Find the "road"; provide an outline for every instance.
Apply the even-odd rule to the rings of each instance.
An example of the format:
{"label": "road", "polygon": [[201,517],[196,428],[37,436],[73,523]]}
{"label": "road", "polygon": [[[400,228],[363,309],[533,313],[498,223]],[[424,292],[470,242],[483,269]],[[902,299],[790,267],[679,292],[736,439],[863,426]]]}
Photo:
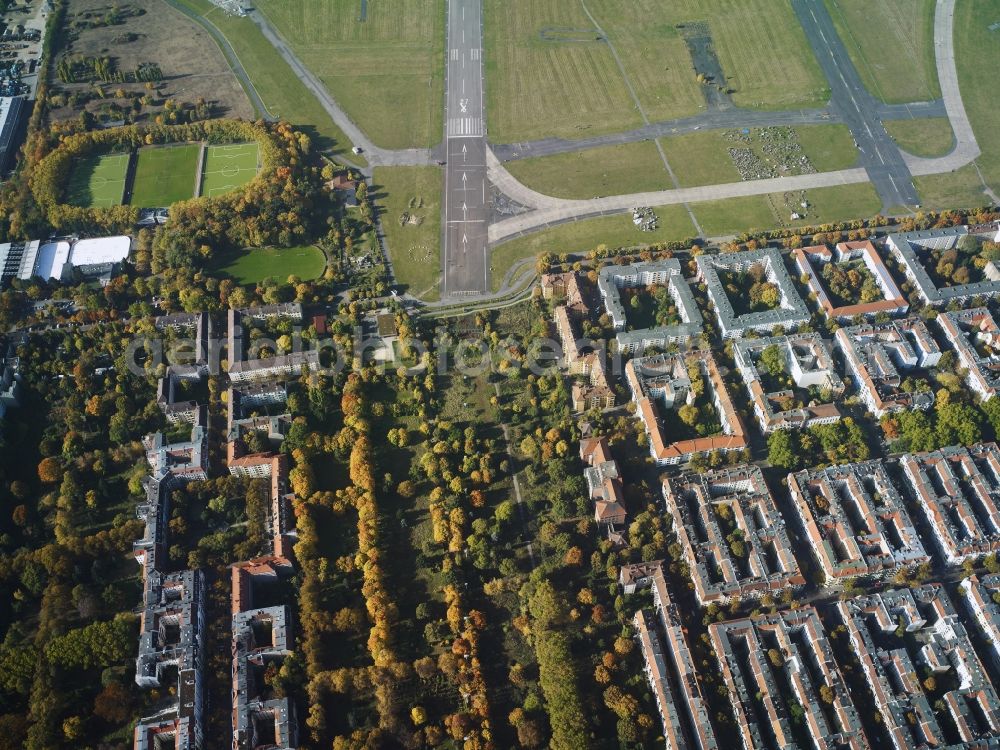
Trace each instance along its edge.
{"label": "road", "polygon": [[489,291],[488,235],[487,230],[490,213],[486,158],[487,149],[484,110],[482,52],[482,16],[480,0],[452,0],[448,3],[445,128],[446,159],[442,230],[442,298],[483,294]]}
{"label": "road", "polygon": [[878,116],[878,103],[865,87],[844,46],[822,0],[792,0],[793,7],[831,89],[830,107],[850,129],[861,155],[860,160],[883,203],[883,208],[902,206],[917,206],[919,199],[911,175],[899,149],[886,131]]}

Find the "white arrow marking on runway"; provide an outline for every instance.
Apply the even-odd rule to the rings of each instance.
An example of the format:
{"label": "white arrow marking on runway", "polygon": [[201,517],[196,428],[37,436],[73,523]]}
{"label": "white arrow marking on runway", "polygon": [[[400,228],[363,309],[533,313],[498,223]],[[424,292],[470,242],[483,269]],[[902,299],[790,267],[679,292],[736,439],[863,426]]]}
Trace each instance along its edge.
{"label": "white arrow marking on runway", "polygon": [[463,234],[463,238],[462,239],[463,245],[467,245],[468,241],[467,235]]}
{"label": "white arrow marking on runway", "polygon": [[464,201],[462,205],[463,216],[463,220],[467,219],[467,213],[468,209],[467,205]]}
{"label": "white arrow marking on runway", "polygon": [[462,152],[463,158],[463,162],[465,162],[467,157],[467,146],[463,144]]}
{"label": "white arrow marking on runway", "polygon": [[463,189],[465,189],[467,182],[467,173],[463,172],[462,175]]}

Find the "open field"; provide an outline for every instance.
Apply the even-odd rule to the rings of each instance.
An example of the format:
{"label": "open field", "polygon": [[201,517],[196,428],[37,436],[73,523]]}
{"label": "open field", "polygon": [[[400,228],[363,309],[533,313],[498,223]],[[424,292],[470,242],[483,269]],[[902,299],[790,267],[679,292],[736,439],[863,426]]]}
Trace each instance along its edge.
{"label": "open field", "polygon": [[902,149],[916,156],[925,157],[933,157],[942,156],[950,152],[954,145],[954,135],[950,124],[947,118],[924,118],[911,120],[889,121],[884,123],[888,133]]}
{"label": "open field", "polygon": [[571,199],[668,189],[673,187],[654,142],[641,141],[633,143],[601,147],[574,152],[507,162],[505,166],[520,182],[546,195]]}
{"label": "open field", "polygon": [[381,209],[381,221],[388,245],[396,280],[405,290],[428,301],[437,299],[439,295],[441,238],[441,198],[443,187],[443,171],[436,167],[387,167],[375,169],[373,177],[373,196]]}
{"label": "open field", "polygon": [[[661,139],[669,161],[682,187],[717,184],[738,181],[742,178],[729,153],[730,147],[751,148],[759,159],[766,162],[770,157],[764,152],[759,129],[751,129],[749,143],[735,141],[726,134],[734,131],[718,130],[684,134]],[[818,172],[852,167],[858,159],[858,152],[847,127],[839,124],[798,126],[794,127],[795,139]],[[778,172],[775,176],[786,173]]]}
{"label": "open field", "polygon": [[214,25],[225,35],[245,69],[260,97],[271,114],[286,120],[309,135],[315,147],[336,154],[345,154],[355,163],[363,165],[367,163],[364,157],[350,154],[351,142],[333,121],[308,89],[304,86],[281,56],[263,36],[250,18],[229,16],[206,0],[174,0]]}
{"label": "open field", "polygon": [[800,125],[795,127],[796,134],[804,152],[818,172],[834,171],[855,166],[859,153],[849,129],[846,125],[837,124],[823,125]]}
{"label": "open field", "polygon": [[[216,116],[251,118],[255,111],[223,54],[208,33],[192,20],[159,0],[128,0],[117,5],[104,0],[75,0],[68,9],[66,26],[71,29],[65,55],[71,57],[113,56],[115,70],[131,74],[140,64],[155,63],[163,75],[151,102],[134,118],[142,123],[152,120],[167,99],[191,104],[203,99],[214,107]],[[83,107],[100,120],[115,120],[120,117],[108,108],[113,103],[128,108],[131,102],[114,95],[120,90],[130,97],[140,97],[148,93],[143,83],[115,83],[105,87],[103,96],[94,96],[91,82],[80,81],[75,83],[55,83],[52,90],[74,95],[90,95],[90,102],[76,106],[61,98],[56,98],[51,113],[53,120],[75,118]],[[95,20],[104,17],[114,4],[119,10],[118,24],[91,26]]]}
{"label": "open field", "polygon": [[[708,25],[714,51],[726,79],[714,83],[732,90],[733,101],[740,106],[774,109],[823,105],[830,92],[789,4],[767,0],[679,0],[670,4],[644,0],[623,4],[613,0],[592,0],[587,6],[617,51],[636,95],[651,121],[691,115],[706,108],[703,89],[713,82],[701,84],[680,27],[691,28],[692,21]],[[580,3],[568,0],[541,3],[530,0],[486,0],[485,9],[487,91],[491,138],[496,142],[511,142],[553,135],[570,138],[637,127],[642,121],[607,42],[601,38]]]}
{"label": "open field", "polygon": [[215,275],[231,278],[240,285],[256,284],[268,277],[284,282],[288,276],[294,275],[303,280],[310,280],[318,277],[323,273],[326,263],[324,253],[313,245],[287,248],[258,248],[221,253],[214,261],[210,270]]}
{"label": "open field", "polygon": [[778,226],[780,222],[766,195],[736,198],[692,204],[692,208],[705,233],[710,236],[724,236],[752,230],[761,230]]}
{"label": "open field", "polygon": [[642,232],[635,227],[628,213],[582,220],[561,225],[502,243],[491,250],[492,288],[497,290],[510,267],[519,260],[548,252],[559,254],[588,252],[601,244],[611,247],[636,246],[689,238],[695,236],[695,230],[685,209],[680,205],[654,207],[659,220],[660,227],[652,232]]}
{"label": "open field", "polygon": [[[489,134],[494,142],[510,142],[554,135],[575,138],[637,127],[642,123],[607,45],[597,39],[596,31],[577,0],[553,0],[543,3],[536,0],[484,0],[484,62]],[[551,29],[579,30],[573,41],[542,39],[542,31]]]}
{"label": "open field", "polygon": [[151,208],[166,207],[175,202],[193,197],[197,178],[196,174],[200,145],[192,144],[180,144],[153,148],[149,146],[138,151],[130,204],[138,207]]}
{"label": "open field", "polygon": [[[794,226],[815,226],[827,223],[852,219],[864,219],[876,215],[881,208],[881,202],[873,186],[869,183],[855,185],[841,185],[787,194],[778,193],[691,204],[692,209],[707,236],[711,237],[733,235],[748,231]],[[791,216],[792,207],[806,214],[802,221],[792,221]],[[810,205],[806,210],[797,205],[803,198]]]}
{"label": "open field", "polygon": [[[511,161],[504,165],[520,182],[544,194],[566,199],[588,199],[594,197],[667,189],[673,186],[653,141],[639,141],[633,143],[599,147],[575,152]],[[732,131],[715,130],[672,136],[658,139],[682,188],[740,181],[741,175],[729,154],[728,148],[747,146],[726,136]],[[796,126],[794,138],[818,171],[837,170],[853,166],[859,156],[847,126],[839,124]],[[764,151],[759,129],[753,129],[750,147],[765,162],[770,158]],[[794,170],[775,174],[799,174]]]}
{"label": "open field", "polygon": [[944,210],[959,208],[974,208],[986,206],[991,202],[984,190],[983,183],[973,164],[953,172],[914,178],[914,183],[925,209]]}
{"label": "open field", "polygon": [[[995,83],[995,73],[1000,67],[1000,31],[991,31],[989,26],[1000,20],[1000,3],[996,0],[967,0],[956,5],[954,22],[956,59],[960,86],[966,111],[983,154],[976,161],[986,181],[995,193],[1000,191],[1000,131],[996,124],[996,107],[990,92]],[[936,198],[946,199],[948,189],[943,176],[938,176]],[[971,179],[966,184],[954,186],[956,200],[969,196],[968,185]]]}
{"label": "open field", "polygon": [[258,171],[258,147],[255,143],[208,146],[201,178],[201,196],[212,197],[232,191],[244,185],[254,178]]}
{"label": "open field", "polygon": [[681,187],[688,187],[740,181],[740,174],[726,149],[733,144],[725,140],[721,131],[703,131],[679,135],[659,139]]}
{"label": "open field", "polygon": [[933,36],[934,0],[825,0],[829,12],[849,54],[865,85],[874,96],[891,103],[932,100],[940,96],[935,66]]}
{"label": "open field", "polygon": [[80,160],[72,171],[67,189],[67,204],[84,207],[108,207],[122,204],[129,158],[129,153],[86,156]]}
{"label": "open field", "polygon": [[367,3],[367,18],[359,21],[359,2],[330,2],[326,0],[302,0],[292,3],[281,0],[262,0],[257,6],[273,22],[301,59],[323,83],[356,123],[378,145],[387,148],[424,147],[440,143],[443,126],[445,0],[401,0]]}

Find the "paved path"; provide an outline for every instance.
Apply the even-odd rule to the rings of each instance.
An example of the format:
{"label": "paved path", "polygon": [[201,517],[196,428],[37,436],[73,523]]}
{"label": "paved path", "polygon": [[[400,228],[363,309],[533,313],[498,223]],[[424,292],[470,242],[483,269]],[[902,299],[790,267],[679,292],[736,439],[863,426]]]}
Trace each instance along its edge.
{"label": "paved path", "polygon": [[877,102],[865,87],[845,48],[822,0],[791,0],[794,10],[831,89],[831,108],[849,127],[860,152],[860,160],[882,200],[884,208],[899,206],[915,206],[919,201],[910,173],[898,148],[879,120]]}
{"label": "paved path", "polygon": [[[329,93],[321,81],[306,67],[292,50],[290,46],[263,13],[255,9],[248,14],[267,40],[271,43],[292,69],[295,74],[328,113],[331,118],[351,141],[351,146],[360,146],[371,166],[397,166],[424,165],[432,163],[433,157],[430,149],[414,149],[392,150],[381,148],[372,143],[359,127],[355,124]],[[370,175],[370,168],[361,170]]]}
{"label": "paved path", "polygon": [[445,136],[447,158],[442,229],[442,297],[446,299],[463,295],[481,295],[490,289],[487,231],[491,210],[486,164],[486,135],[484,111],[482,54],[482,19],[481,0],[452,0],[448,3],[447,40]]}
{"label": "paved path", "polygon": [[205,16],[174,0],[166,0],[168,5],[197,23],[208,32],[219,46],[231,68],[251,102],[255,111],[267,121],[277,121],[277,117],[270,113],[253,84],[234,49],[219,29]]}
{"label": "paved path", "polygon": [[950,154],[934,159],[920,158],[904,153],[903,157],[914,175],[935,174],[954,170],[966,165],[978,157],[981,153],[965,109],[959,85],[954,48],[954,14],[955,0],[938,0],[935,15],[934,42],[938,78],[948,116],[956,139],[956,145]]}

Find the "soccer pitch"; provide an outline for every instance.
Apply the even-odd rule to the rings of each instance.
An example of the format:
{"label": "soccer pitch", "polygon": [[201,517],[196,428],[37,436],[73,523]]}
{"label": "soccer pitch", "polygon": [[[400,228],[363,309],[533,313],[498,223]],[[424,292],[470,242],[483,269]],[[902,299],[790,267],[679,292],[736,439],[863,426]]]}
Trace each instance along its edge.
{"label": "soccer pitch", "polygon": [[191,199],[194,195],[197,165],[200,146],[195,144],[184,144],[152,148],[147,147],[139,149],[130,204],[144,208],[153,208],[166,207],[177,201]]}
{"label": "soccer pitch", "polygon": [[245,144],[217,145],[207,147],[202,176],[201,197],[214,197],[231,191],[244,185],[254,178],[258,171],[258,146],[254,142]]}
{"label": "soccer pitch", "polygon": [[126,153],[120,154],[92,155],[83,157],[72,171],[68,187],[68,203],[85,208],[114,206],[122,203],[130,155]]}

